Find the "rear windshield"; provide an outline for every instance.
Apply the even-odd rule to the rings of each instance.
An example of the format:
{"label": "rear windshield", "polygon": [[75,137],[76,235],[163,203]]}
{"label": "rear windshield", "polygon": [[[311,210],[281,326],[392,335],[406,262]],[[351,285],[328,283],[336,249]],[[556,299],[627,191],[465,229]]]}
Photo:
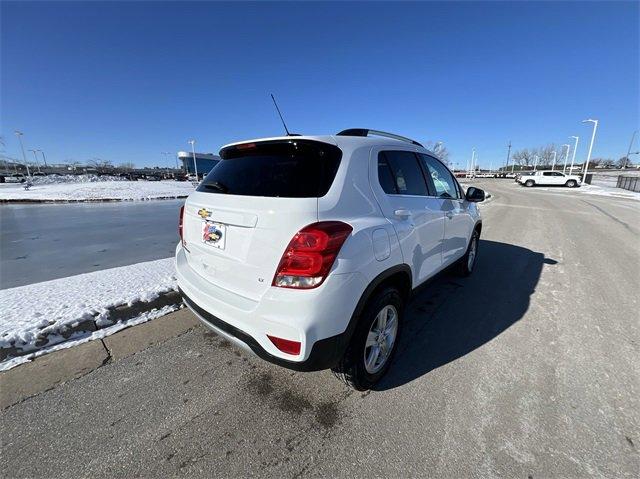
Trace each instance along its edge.
{"label": "rear windshield", "polygon": [[293,139],[243,144],[225,148],[219,153],[222,159],[209,173],[197,188],[199,192],[248,196],[303,198],[324,196],[328,191],[335,177],[341,158],[341,150],[335,146],[310,140],[297,140]]}

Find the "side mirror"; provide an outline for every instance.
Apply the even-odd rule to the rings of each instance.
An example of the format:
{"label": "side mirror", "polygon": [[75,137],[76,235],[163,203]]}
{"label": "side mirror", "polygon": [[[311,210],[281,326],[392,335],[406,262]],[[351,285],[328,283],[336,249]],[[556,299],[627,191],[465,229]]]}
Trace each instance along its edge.
{"label": "side mirror", "polygon": [[481,189],[474,187],[469,187],[466,192],[465,196],[467,201],[472,202],[481,202],[485,200],[485,192]]}

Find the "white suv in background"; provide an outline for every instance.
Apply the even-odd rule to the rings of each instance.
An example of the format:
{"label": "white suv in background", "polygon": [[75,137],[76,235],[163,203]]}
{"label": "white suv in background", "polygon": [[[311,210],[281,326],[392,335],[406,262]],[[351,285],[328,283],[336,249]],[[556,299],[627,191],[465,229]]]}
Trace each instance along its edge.
{"label": "white suv in background", "polygon": [[246,141],[225,146],[220,151],[221,160],[186,201],[180,215],[180,242],[175,252],[178,283],[185,303],[211,330],[268,361],[296,370],[307,371],[331,368],[356,389],[368,389],[379,380],[389,367],[402,327],[404,307],[413,289],[446,267],[458,262],[462,273],[469,274],[474,267],[482,224],[476,203],[484,199],[484,191],[471,187],[465,193],[447,167],[417,142],[395,135],[365,129],[350,129],[332,136],[291,136]]}

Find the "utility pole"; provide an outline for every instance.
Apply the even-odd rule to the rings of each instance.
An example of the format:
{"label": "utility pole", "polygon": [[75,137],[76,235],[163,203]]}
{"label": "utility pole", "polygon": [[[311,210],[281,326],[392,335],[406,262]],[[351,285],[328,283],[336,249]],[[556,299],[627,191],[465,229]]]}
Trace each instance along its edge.
{"label": "utility pole", "polygon": [[512,145],[510,140],[508,146],[508,152],[505,167],[505,171],[507,170],[509,163],[510,157],[510,153]]}
{"label": "utility pole", "polygon": [[18,138],[20,143],[23,159],[25,165],[27,170],[27,176],[29,177],[31,176],[28,164],[26,158],[26,156],[22,140],[23,133],[17,130],[15,130],[15,134]]}

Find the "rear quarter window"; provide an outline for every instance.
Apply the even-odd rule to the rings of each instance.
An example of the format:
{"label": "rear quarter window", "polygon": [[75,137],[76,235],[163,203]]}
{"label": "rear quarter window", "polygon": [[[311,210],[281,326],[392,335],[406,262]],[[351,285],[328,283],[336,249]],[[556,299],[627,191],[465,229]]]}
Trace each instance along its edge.
{"label": "rear quarter window", "polygon": [[220,152],[221,160],[209,173],[197,188],[199,192],[248,196],[298,198],[321,197],[327,193],[333,182],[342,156],[341,150],[337,146],[310,140],[295,140],[291,139],[243,144],[225,148]]}

